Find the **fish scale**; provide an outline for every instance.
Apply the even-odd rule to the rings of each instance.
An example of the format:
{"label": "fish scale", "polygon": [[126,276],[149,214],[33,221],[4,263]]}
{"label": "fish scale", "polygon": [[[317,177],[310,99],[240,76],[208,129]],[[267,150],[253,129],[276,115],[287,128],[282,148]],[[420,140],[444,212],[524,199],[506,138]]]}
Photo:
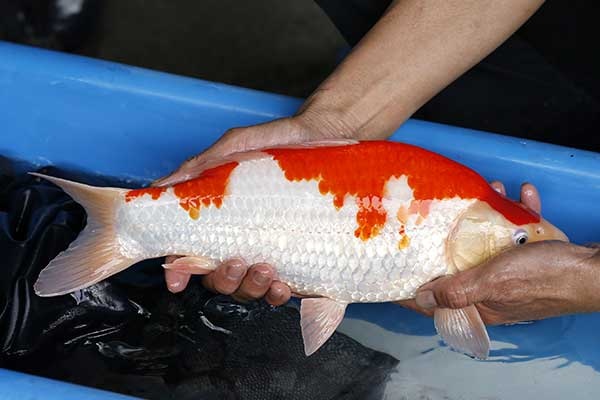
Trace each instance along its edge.
{"label": "fish scale", "polygon": [[[337,300],[349,302],[393,301],[412,297],[418,286],[448,271],[443,246],[438,245],[447,234],[456,217],[471,204],[472,200],[452,199],[434,202],[426,222],[418,226],[412,217],[405,229],[411,240],[410,246],[404,250],[398,249],[400,222],[392,219],[379,235],[367,241],[355,237],[357,206],[355,196],[346,196],[344,204],[339,210],[332,206],[333,196],[320,194],[316,181],[289,182],[273,158],[263,158],[258,160],[246,161],[237,166],[229,178],[228,193],[221,207],[209,207],[201,209],[199,219],[191,219],[188,214],[179,204],[179,198],[169,189],[156,201],[149,196],[142,196],[119,206],[117,218],[117,233],[120,243],[125,243],[122,252],[131,258],[151,258],[169,254],[205,256],[219,261],[242,256],[250,263],[267,262],[277,266],[278,278],[288,284],[294,292],[305,295],[326,295]],[[390,198],[388,214],[393,217],[401,205],[408,205]],[[137,252],[125,253],[135,247]],[[348,275],[351,279],[339,279]]]}
{"label": "fish scale", "polygon": [[[195,177],[170,187],[137,189],[99,188],[36,174],[57,184],[85,208],[88,215],[86,227],[75,241],[42,271],[35,285],[36,293],[41,296],[61,295],[92,285],[144,259],[172,255],[184,256],[163,266],[179,274],[168,274],[171,291],[182,290],[185,286],[179,278],[184,273],[206,274],[216,269],[221,261],[242,256],[248,263],[267,262],[276,267],[279,280],[289,285],[295,294],[309,296],[301,301],[301,329],[307,356],[314,353],[331,335],[341,321],[348,303],[393,301],[412,298],[420,286],[436,277],[475,267],[500,252],[528,241],[568,240],[563,233],[533,212],[499,194],[477,173],[451,160],[411,145],[387,142],[330,141],[234,154],[218,162],[207,162],[202,170],[192,171]],[[435,328],[450,346],[479,358],[488,357],[490,344],[486,329],[475,305],[459,309],[436,309],[434,313]]]}

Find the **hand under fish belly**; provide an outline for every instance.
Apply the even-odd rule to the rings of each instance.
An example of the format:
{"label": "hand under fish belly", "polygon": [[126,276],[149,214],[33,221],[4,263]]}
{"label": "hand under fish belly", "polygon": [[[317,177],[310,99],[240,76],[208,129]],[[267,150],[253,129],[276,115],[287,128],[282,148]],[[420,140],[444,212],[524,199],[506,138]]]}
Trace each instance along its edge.
{"label": "hand under fish belly", "polygon": [[[172,255],[184,256],[165,267],[183,271],[193,265],[195,271],[211,272],[222,260],[242,256],[247,262],[267,262],[277,266],[278,278],[304,297],[301,302],[301,323],[306,355],[312,354],[330,337],[342,320],[347,304],[355,302],[383,302],[410,299],[421,285],[437,277],[474,267],[502,251],[528,242],[553,239],[568,240],[564,234],[532,211],[496,192],[474,171],[442,156],[411,145],[381,141],[363,142],[329,142],[237,153],[196,173],[193,178],[170,187],[140,189],[98,188],[50,177],[42,176],[61,187],[87,210],[89,224],[66,251],[58,255],[41,273],[34,289],[39,296],[61,295],[92,285],[144,259]],[[479,358],[486,358],[490,349],[487,332],[475,306],[457,310],[440,309],[435,312],[435,325],[440,335],[451,347]]]}

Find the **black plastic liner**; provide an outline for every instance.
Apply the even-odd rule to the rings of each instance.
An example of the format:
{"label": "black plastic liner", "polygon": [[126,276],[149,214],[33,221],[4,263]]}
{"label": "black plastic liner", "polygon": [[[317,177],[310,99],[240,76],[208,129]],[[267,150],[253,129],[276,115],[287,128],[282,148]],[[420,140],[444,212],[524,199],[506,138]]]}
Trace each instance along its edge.
{"label": "black plastic liner", "polygon": [[[32,287],[40,270],[73,240],[85,225],[85,211],[57,187],[27,175],[14,175],[7,160],[0,160],[0,250],[1,254],[0,291],[0,367],[6,368],[151,399],[371,399],[382,398],[386,380],[399,361],[390,356],[372,350],[337,332],[320,351],[308,358],[303,353],[298,311],[294,305],[274,308],[263,302],[240,304],[228,297],[210,293],[195,279],[183,294],[175,295],[166,290],[160,260],[148,260],[90,288],[68,295],[51,298],[40,298],[34,294]],[[45,173],[99,185],[109,185],[107,180],[72,175],[45,169]],[[113,180],[113,186],[125,186]]]}

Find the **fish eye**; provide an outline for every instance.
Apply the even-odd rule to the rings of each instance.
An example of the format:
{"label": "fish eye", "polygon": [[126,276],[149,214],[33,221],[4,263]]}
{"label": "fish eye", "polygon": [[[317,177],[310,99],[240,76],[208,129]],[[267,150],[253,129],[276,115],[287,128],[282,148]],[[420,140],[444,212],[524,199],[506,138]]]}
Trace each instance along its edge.
{"label": "fish eye", "polygon": [[528,240],[528,235],[526,231],[522,229],[518,229],[513,235],[513,242],[517,245],[524,245]]}

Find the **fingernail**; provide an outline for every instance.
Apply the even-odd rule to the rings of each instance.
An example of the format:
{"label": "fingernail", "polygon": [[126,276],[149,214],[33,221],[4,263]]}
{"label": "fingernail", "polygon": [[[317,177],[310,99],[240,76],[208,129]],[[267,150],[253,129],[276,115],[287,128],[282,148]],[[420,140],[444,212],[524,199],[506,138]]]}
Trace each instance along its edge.
{"label": "fingernail", "polygon": [[168,283],[168,287],[171,289],[176,289],[180,287],[181,285],[181,281],[177,280]]}
{"label": "fingernail", "polygon": [[169,291],[173,293],[177,293],[181,292],[184,288],[182,284],[181,280],[177,279],[173,280],[167,280],[167,286]]}
{"label": "fingernail", "polygon": [[284,291],[282,288],[276,287],[277,288],[273,289],[273,295],[276,299],[280,300],[284,298]]}
{"label": "fingernail", "polygon": [[417,305],[422,308],[427,309],[429,309],[437,307],[437,303],[434,295],[432,291],[430,290],[426,290],[424,291],[418,292],[415,299]]}
{"label": "fingernail", "polygon": [[234,280],[238,280],[243,276],[245,272],[245,268],[240,264],[231,264],[233,265],[228,266],[227,273],[227,277],[230,279]]}
{"label": "fingernail", "polygon": [[268,283],[270,281],[270,277],[267,271],[254,271],[253,276],[253,280],[256,284],[260,285],[264,285]]}

